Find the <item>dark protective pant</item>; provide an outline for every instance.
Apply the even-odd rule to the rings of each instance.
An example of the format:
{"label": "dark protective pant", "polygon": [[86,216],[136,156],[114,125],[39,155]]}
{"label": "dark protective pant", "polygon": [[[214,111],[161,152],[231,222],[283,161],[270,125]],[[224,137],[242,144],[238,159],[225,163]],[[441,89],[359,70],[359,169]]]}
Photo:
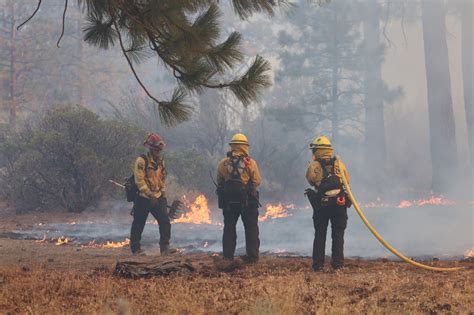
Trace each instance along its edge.
{"label": "dark protective pant", "polygon": [[135,252],[140,249],[140,244],[141,236],[145,226],[148,215],[150,212],[157,221],[159,225],[160,240],[159,242],[161,250],[165,250],[169,247],[169,243],[171,235],[171,225],[167,210],[167,201],[165,197],[160,197],[158,200],[158,205],[152,209],[150,200],[139,196],[134,203],[133,212],[133,220],[131,229],[130,244],[132,252]]}
{"label": "dark protective pant", "polygon": [[227,206],[223,209],[224,220],[223,243],[223,256],[227,259],[232,259],[235,253],[237,236],[236,227],[240,215],[244,225],[247,257],[250,259],[257,260],[259,255],[259,248],[260,244],[258,222],[258,205],[250,203],[247,207],[243,207],[239,204]]}
{"label": "dark protective pant", "polygon": [[313,220],[315,231],[315,236],[313,246],[313,268],[323,268],[325,257],[325,248],[327,229],[329,221],[331,222],[332,252],[332,266],[335,268],[341,268],[344,264],[344,255],[343,251],[344,243],[344,232],[346,228],[348,219],[347,212],[347,207],[335,205],[333,206],[323,206],[313,210]]}

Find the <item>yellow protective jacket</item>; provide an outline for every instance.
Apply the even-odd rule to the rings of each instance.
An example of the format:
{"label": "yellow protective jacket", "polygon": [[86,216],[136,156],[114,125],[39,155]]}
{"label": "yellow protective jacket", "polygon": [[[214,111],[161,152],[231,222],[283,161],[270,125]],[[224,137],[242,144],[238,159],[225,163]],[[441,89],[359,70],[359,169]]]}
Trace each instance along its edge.
{"label": "yellow protective jacket", "polygon": [[158,198],[163,195],[165,191],[165,187],[166,171],[164,161],[162,158],[154,158],[149,152],[146,156],[148,160],[148,166],[146,171],[145,168],[145,161],[143,157],[138,157],[135,162],[133,166],[133,171],[136,184],[139,190],[139,196],[146,198],[154,197]]}
{"label": "yellow protective jacket", "polygon": [[[306,174],[306,178],[309,184],[319,190],[319,187],[323,178],[323,172],[322,167],[318,160],[319,159],[331,159],[333,156],[333,149],[325,148],[323,149],[317,149],[313,155],[312,160],[309,164]],[[342,177],[341,175],[343,171],[346,178],[349,183],[349,174],[343,162],[338,158],[334,164],[334,173],[340,178],[342,183]]]}
{"label": "yellow protective jacket", "polygon": [[[248,161],[247,165],[241,175],[242,184],[246,185],[250,181],[251,181],[253,188],[257,188],[261,182],[261,178],[259,170],[256,161],[250,158],[248,146],[244,145],[236,144],[231,144],[231,152],[232,156],[245,156],[249,157]],[[220,161],[218,165],[217,176],[217,184],[221,186],[228,180],[230,179],[232,168],[229,156]]]}

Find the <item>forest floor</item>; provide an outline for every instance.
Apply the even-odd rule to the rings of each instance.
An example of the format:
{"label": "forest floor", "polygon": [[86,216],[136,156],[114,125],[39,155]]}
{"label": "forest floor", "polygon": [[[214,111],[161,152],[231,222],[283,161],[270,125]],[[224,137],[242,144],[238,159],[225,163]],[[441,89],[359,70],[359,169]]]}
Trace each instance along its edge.
{"label": "forest floor", "polygon": [[[297,314],[386,313],[390,314],[443,313],[456,313],[469,314],[474,312],[474,262],[444,261],[428,262],[440,266],[465,265],[466,269],[456,272],[436,273],[415,268],[405,263],[383,259],[377,260],[347,260],[344,270],[335,272],[328,266],[320,273],[311,272],[311,258],[263,256],[257,264],[245,264],[238,259],[232,264],[224,262],[218,254],[178,254],[162,258],[157,252],[142,257],[131,256],[128,248],[93,248],[72,244],[57,246],[54,243],[0,238],[0,314],[157,314]],[[146,262],[160,262],[174,260],[190,263],[195,268],[194,272],[178,273],[167,276],[133,279],[113,275],[114,267],[117,262],[129,261]],[[0,232],[9,231],[16,227],[38,222],[39,216],[25,215],[11,217],[0,222]],[[69,220],[70,215],[54,219]],[[40,216],[42,220],[47,220],[48,214]]]}

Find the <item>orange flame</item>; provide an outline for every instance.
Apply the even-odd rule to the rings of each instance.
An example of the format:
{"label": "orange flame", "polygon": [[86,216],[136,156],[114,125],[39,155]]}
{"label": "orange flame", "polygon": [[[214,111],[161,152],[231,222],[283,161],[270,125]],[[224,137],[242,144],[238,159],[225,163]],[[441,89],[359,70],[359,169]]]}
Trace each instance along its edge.
{"label": "orange flame", "polygon": [[66,237],[62,236],[58,238],[55,244],[55,245],[59,246],[68,244],[69,243],[69,239]]}
{"label": "orange flame", "polygon": [[381,208],[392,207],[387,203],[386,203],[379,197],[377,197],[375,201],[373,201],[363,204],[361,204],[361,207],[366,208]]}
{"label": "orange flame", "polygon": [[46,235],[47,234],[43,234],[43,238],[41,240],[37,240],[34,242],[40,243],[44,243],[48,241]]}
{"label": "orange flame", "polygon": [[464,258],[474,258],[474,249],[469,249],[471,250],[466,250],[464,253]]}
{"label": "orange flame", "polygon": [[173,221],[173,223],[178,223],[209,224],[213,223],[210,217],[210,211],[208,205],[208,200],[202,193],[195,198],[194,202],[189,201],[186,196],[183,196],[183,202],[186,207],[190,209],[190,211],[183,214],[178,218]]}
{"label": "orange flame", "polygon": [[414,207],[421,207],[429,205],[455,205],[456,203],[455,201],[447,199],[441,195],[438,196],[432,195],[430,197],[425,199],[409,200],[404,199],[399,202],[398,205],[391,204],[383,201],[380,197],[377,197],[375,201],[372,201],[361,205],[361,207],[366,208],[390,208],[395,207],[401,209],[409,208]]}
{"label": "orange flame", "polygon": [[83,247],[100,248],[122,248],[129,245],[130,244],[130,240],[127,238],[122,242],[116,242],[108,241],[104,244],[105,243],[96,243],[96,241],[94,240],[90,242],[86,245]]}
{"label": "orange flame", "polygon": [[430,198],[425,199],[413,200],[415,201],[402,200],[397,207],[398,208],[406,208],[414,206],[418,206],[420,207],[428,205],[452,205],[457,204],[453,201],[445,198],[442,195],[438,196],[431,195]]}
{"label": "orange flame", "polygon": [[268,220],[269,218],[273,219],[280,218],[284,218],[289,216],[287,210],[287,209],[291,209],[294,208],[294,204],[290,204],[285,206],[280,203],[276,204],[267,203],[265,206],[266,210],[265,214],[264,215],[259,217],[259,221],[263,222],[264,221]]}

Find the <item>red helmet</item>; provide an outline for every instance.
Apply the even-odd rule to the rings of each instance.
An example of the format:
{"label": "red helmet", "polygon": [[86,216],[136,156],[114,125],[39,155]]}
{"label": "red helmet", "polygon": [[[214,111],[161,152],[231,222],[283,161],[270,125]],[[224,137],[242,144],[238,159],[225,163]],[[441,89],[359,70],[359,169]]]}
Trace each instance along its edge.
{"label": "red helmet", "polygon": [[145,143],[144,141],[144,146],[149,148],[156,149],[163,149],[165,145],[165,143],[162,139],[158,134],[149,133],[146,138]]}

